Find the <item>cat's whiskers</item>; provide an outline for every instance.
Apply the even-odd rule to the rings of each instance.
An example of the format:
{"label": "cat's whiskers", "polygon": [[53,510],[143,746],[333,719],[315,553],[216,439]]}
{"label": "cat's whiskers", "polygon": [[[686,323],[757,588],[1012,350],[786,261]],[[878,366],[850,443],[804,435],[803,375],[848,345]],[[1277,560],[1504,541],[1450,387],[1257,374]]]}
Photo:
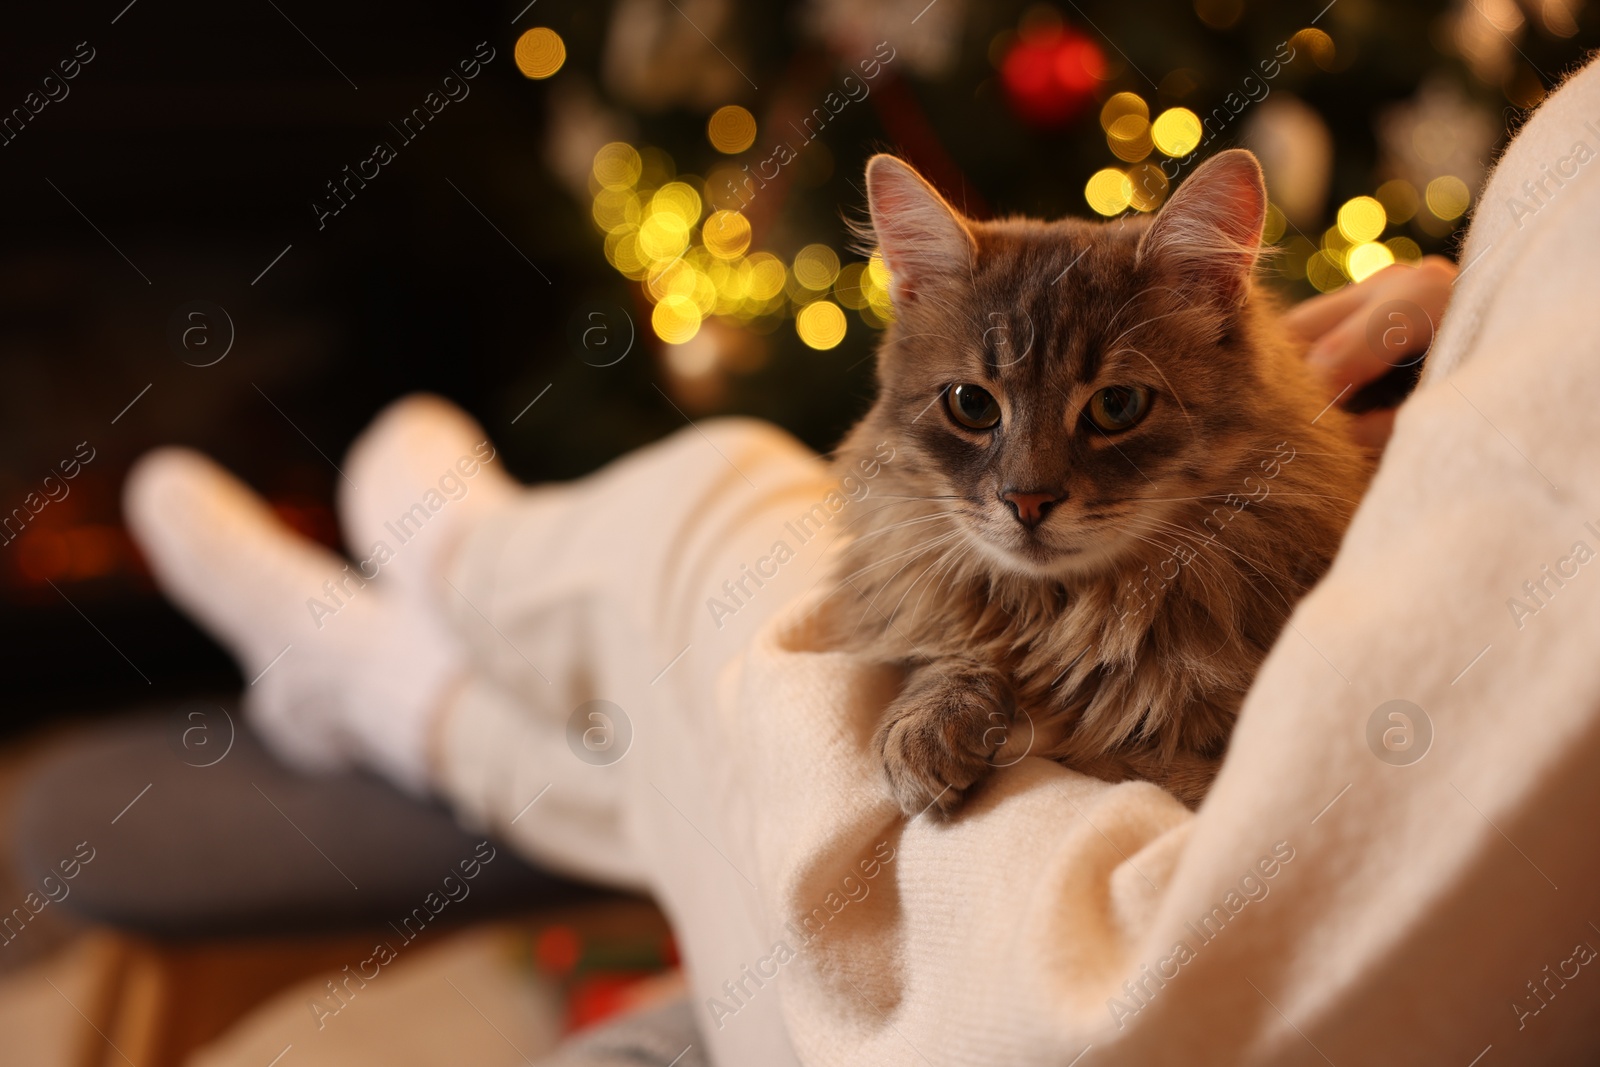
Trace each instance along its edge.
{"label": "cat's whiskers", "polygon": [[[1208,599],[1225,601],[1230,612],[1236,614],[1238,606],[1232,583],[1228,581],[1228,575],[1222,562],[1198,552],[1193,552],[1172,579],[1162,579],[1167,584],[1174,583],[1185,568],[1206,593]],[[1167,558],[1174,559],[1179,546],[1166,544],[1152,536],[1163,531],[1147,528],[1133,528],[1128,531],[1130,536],[1167,554]]]}
{"label": "cat's whiskers", "polygon": [[907,498],[894,499],[886,503],[862,513],[843,525],[842,529],[849,529],[860,523],[864,522],[879,512],[890,507],[899,506],[921,500],[960,499],[956,497],[941,498],[937,497],[905,497]]}
{"label": "cat's whiskers", "polygon": [[941,512],[898,521],[883,527],[872,529],[855,537],[855,544],[862,544],[873,538],[882,536],[900,529],[922,523],[950,518],[947,514]]}
{"label": "cat's whiskers", "polygon": [[952,578],[956,575],[959,564],[976,552],[976,546],[969,540],[954,555],[949,557],[948,562],[944,567],[943,575],[926,587],[913,608],[913,612],[919,612],[921,603],[929,591],[935,591],[947,580]]}
{"label": "cat's whiskers", "polygon": [[902,573],[908,568],[926,556],[929,551],[946,544],[960,536],[960,530],[955,530],[936,537],[924,542],[917,552],[909,559],[886,580],[879,584],[872,598],[872,603],[876,605],[877,598],[885,591],[891,588]]}
{"label": "cat's whiskers", "polygon": [[[1248,566],[1276,593],[1286,610],[1292,609],[1292,602],[1283,592],[1269,575],[1261,569],[1257,561],[1246,555],[1230,544],[1225,543],[1225,539],[1220,536],[1209,538],[1204,544],[1217,546],[1231,553]],[[1156,519],[1155,521],[1180,529],[1184,529],[1165,520]]]}
{"label": "cat's whiskers", "polygon": [[[864,576],[867,572],[892,563],[907,556],[914,556],[929,547],[929,542],[936,539],[930,537],[929,541],[925,541],[877,559],[853,572],[841,579],[839,584],[853,583],[858,578]],[[955,536],[949,533],[940,536],[945,537]]]}
{"label": "cat's whiskers", "polygon": [[[862,614],[851,634],[852,638],[866,620],[870,611],[877,611],[884,619],[886,625],[893,626],[893,619],[891,615],[885,615],[877,605],[878,598],[884,590],[889,588],[901,573],[929,551],[947,543],[959,535],[959,531],[944,534],[924,542],[908,552],[897,553],[884,562],[891,562],[908,554],[912,557],[884,582],[879,583],[870,598],[854,585],[853,576],[845,580],[867,601]],[[874,564],[857,573],[859,574],[878,566]]]}
{"label": "cat's whiskers", "polygon": [[[932,577],[946,564],[951,557],[952,548],[944,547],[938,557],[915,578],[907,587],[893,609],[889,613],[889,619],[894,619],[898,614],[900,606],[913,589],[921,582]],[[969,546],[970,542],[958,545],[957,556]],[[919,596],[918,606],[922,602]]]}

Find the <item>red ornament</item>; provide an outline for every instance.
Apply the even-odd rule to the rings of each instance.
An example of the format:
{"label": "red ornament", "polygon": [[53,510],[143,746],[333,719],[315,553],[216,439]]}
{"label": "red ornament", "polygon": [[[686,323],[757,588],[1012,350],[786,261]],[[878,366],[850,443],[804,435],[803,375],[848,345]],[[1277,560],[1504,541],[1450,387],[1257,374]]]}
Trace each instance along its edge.
{"label": "red ornament", "polygon": [[575,969],[583,954],[583,943],[576,931],[565,925],[554,925],[540,932],[535,940],[534,955],[538,963],[546,972],[557,975],[567,975]]}
{"label": "red ornament", "polygon": [[1001,62],[1001,78],[1013,108],[1024,120],[1041,127],[1060,127],[1078,115],[1091,100],[1095,86],[1105,78],[1106,63],[1104,54],[1093,40],[1069,29],[1053,27],[1021,35]]}

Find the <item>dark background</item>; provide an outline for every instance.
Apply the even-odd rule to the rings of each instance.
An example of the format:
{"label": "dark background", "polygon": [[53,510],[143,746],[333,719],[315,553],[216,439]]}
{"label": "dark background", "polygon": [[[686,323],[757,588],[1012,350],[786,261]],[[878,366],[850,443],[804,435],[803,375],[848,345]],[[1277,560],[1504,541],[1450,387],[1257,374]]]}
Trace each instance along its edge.
{"label": "dark background", "polygon": [[[706,384],[675,379],[649,329],[649,302],[607,263],[588,205],[550,166],[552,116],[580,114],[566,93],[580,88],[626,125],[632,143],[658,145],[699,174],[718,159],[703,134],[708,113],[723,102],[748,106],[764,127],[749,158],[763,154],[768,116],[817,100],[850,65],[849,47],[815,28],[817,3],[730,6],[712,36],[762,88],[735,77],[715,100],[613,91],[602,62],[613,20],[672,5],[565,2],[471,4],[248,2],[237,4],[114,0],[10,13],[0,48],[0,113],[8,113],[85,40],[96,58],[0,152],[0,514],[8,514],[84,441],[96,457],[0,554],[0,732],[16,732],[52,718],[238,685],[227,657],[158,598],[119,522],[118,486],[131,460],[150,447],[175,442],[203,449],[262,491],[295,526],[332,543],[333,460],[388,400],[426,389],[456,400],[484,423],[514,473],[527,481],[574,476],[700,416],[735,411],[774,419],[817,448],[828,448],[869,401],[873,332],[852,315],[844,344],[822,353],[800,345],[791,323],[740,339],[742,358]],[[1266,0],[1038,5],[945,2],[952,8],[951,58],[936,70],[897,60],[867,101],[844,112],[759,211],[757,244],[786,256],[810,241],[846,250],[844,212],[860,209],[860,165],[874,149],[900,148],[973,212],[1085,213],[1084,181],[1114,160],[1096,118],[1100,101],[1123,89],[1206,113],[1259,60],[1317,16],[1339,50],[1327,66],[1298,61],[1274,85],[1314,108],[1335,139],[1325,216],[1385,178],[1377,118],[1433,75],[1449,78],[1497,128],[1493,143],[1600,39],[1596,15],[1576,2],[1574,32],[1551,32],[1528,5],[1495,70],[1464,56],[1446,28],[1466,4],[1278,4]],[[1031,123],[996,69],[1020,27],[1052,24],[1097,43],[1109,73],[1063,122]],[[320,232],[310,203],[483,40],[496,51],[464,101],[451,105]],[[591,367],[573,341],[574,309],[597,299],[630,310],[641,342],[616,366]],[[237,332],[231,351],[212,367],[171,341],[173,315],[194,300],[224,307]],[[548,81],[524,78],[512,60],[517,35],[534,25],[554,28],[567,44],[566,66]],[[1404,230],[1426,251],[1452,251],[1454,224]],[[1302,269],[1277,281],[1297,296],[1311,293]]]}

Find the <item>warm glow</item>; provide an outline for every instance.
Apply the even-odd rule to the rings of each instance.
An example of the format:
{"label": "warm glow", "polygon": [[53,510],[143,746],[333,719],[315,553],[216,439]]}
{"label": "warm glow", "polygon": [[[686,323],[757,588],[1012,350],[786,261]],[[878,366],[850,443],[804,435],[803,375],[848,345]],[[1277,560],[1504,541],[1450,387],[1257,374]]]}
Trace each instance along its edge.
{"label": "warm glow", "polygon": [[1394,256],[1392,250],[1383,244],[1368,242],[1357,245],[1349,251],[1346,258],[1346,265],[1350,278],[1354,281],[1359,282],[1394,262]]}
{"label": "warm glow", "polygon": [[597,225],[609,232],[636,228],[641,220],[641,206],[638,196],[630,190],[602,189],[595,197],[592,207],[592,215]]}
{"label": "warm glow", "polygon": [[826,350],[837,346],[845,336],[847,325],[844,313],[838,305],[826,300],[819,300],[808,304],[800,310],[796,318],[796,331],[803,342],[813,349]]}
{"label": "warm glow", "polygon": [[649,208],[650,214],[667,213],[677,216],[687,226],[692,226],[699,221],[702,210],[702,203],[699,194],[692,186],[680,181],[675,181],[662,186],[651,198]]}
{"label": "warm glow", "polygon": [[1166,177],[1158,165],[1147,161],[1136,165],[1127,172],[1130,188],[1130,205],[1141,212],[1155,211],[1165,199],[1169,189],[1169,184]]}
{"label": "warm glow", "polygon": [[868,305],[868,296],[864,289],[866,282],[863,276],[866,270],[865,264],[852,263],[842,267],[834,284],[834,297],[838,302],[846,307],[858,310]]}
{"label": "warm glow", "polygon": [[756,121],[748,110],[738,105],[729,105],[718,109],[710,118],[707,125],[707,135],[710,142],[718,151],[727,154],[734,154],[745,151],[754,142],[757,131]]}
{"label": "warm glow", "polygon": [[1107,168],[1099,171],[1090,178],[1085,188],[1086,201],[1093,210],[1104,216],[1113,216],[1127,209],[1130,205],[1133,193],[1131,182],[1123,171],[1113,168]]}
{"label": "warm glow", "polygon": [[874,250],[861,276],[861,293],[865,300],[865,306],[860,309],[863,320],[874,326],[881,326],[892,320],[894,315],[892,298],[890,294],[891,275],[880,252]]}
{"label": "warm glow", "polygon": [[653,211],[640,227],[638,237],[640,251],[651,260],[662,261],[670,260],[682,253],[688,246],[689,226],[676,214],[666,211]]}
{"label": "warm glow", "polygon": [[514,62],[524,76],[531,79],[543,79],[551,77],[561,69],[566,57],[566,50],[562,38],[553,30],[542,26],[525,31],[518,39],[514,48]]}
{"label": "warm glow", "polygon": [[1156,148],[1169,157],[1187,156],[1199,145],[1203,129],[1199,118],[1190,110],[1180,107],[1164,110],[1151,126],[1151,134]]}
{"label": "warm glow", "polygon": [[707,218],[702,230],[702,240],[707,251],[714,256],[724,259],[733,259],[742,255],[748,250],[751,242],[751,226],[745,216],[736,211],[723,210],[715,212]]}
{"label": "warm glow", "polygon": [[1471,200],[1470,193],[1465,183],[1457,177],[1446,175],[1434,179],[1428,183],[1425,193],[1425,201],[1430,211],[1439,218],[1447,221],[1459,218],[1467,209]]}
{"label": "warm glow", "polygon": [[646,268],[644,255],[640,248],[638,234],[634,231],[617,231],[607,236],[605,248],[608,260],[621,273],[630,278],[641,278]]}
{"label": "warm glow", "polygon": [[1306,263],[1306,275],[1309,282],[1321,292],[1329,292],[1339,288],[1346,283],[1346,276],[1337,262],[1325,251],[1318,251],[1309,257]]}
{"label": "warm glow", "polygon": [[639,180],[642,170],[641,155],[630,145],[620,142],[613,142],[604,146],[596,153],[593,164],[593,174],[596,180],[604,189],[623,190],[631,188]]}
{"label": "warm glow", "polygon": [[768,301],[782,292],[787,274],[784,264],[776,257],[768,253],[757,253],[749,257],[750,272],[748,286],[749,296],[758,301]]}
{"label": "warm glow", "polygon": [[1419,200],[1416,190],[1409,182],[1401,178],[1383,182],[1376,191],[1375,197],[1382,205],[1388,218],[1392,223],[1399,224],[1407,222],[1415,215],[1419,205]]}
{"label": "warm glow", "polygon": [[1130,114],[1118,118],[1107,131],[1108,146],[1117,157],[1127,162],[1138,162],[1148,156],[1153,148],[1150,124],[1142,115]]}
{"label": "warm glow", "polygon": [[805,247],[796,255],[794,263],[794,274],[797,281],[808,290],[821,291],[832,285],[840,270],[839,258],[827,245],[813,244]]}
{"label": "warm glow", "polygon": [[1263,244],[1274,244],[1281,240],[1286,232],[1287,222],[1286,216],[1276,205],[1269,202],[1266,213],[1262,238]]}
{"label": "warm glow", "polygon": [[681,344],[693,338],[700,328],[702,316],[696,304],[688,297],[674,294],[666,296],[656,305],[652,315],[652,325],[658,337],[670,344]]}
{"label": "warm glow", "polygon": [[1109,133],[1116,122],[1126,116],[1137,116],[1140,120],[1148,121],[1149,112],[1147,103],[1138,95],[1130,92],[1119,92],[1108,99],[1101,109],[1100,120],[1103,130]]}
{"label": "warm glow", "polygon": [[1336,51],[1332,38],[1323,30],[1312,27],[1308,27],[1299,31],[1290,38],[1289,45],[1296,50],[1303,49],[1309,52],[1314,63],[1323,70],[1334,70]]}
{"label": "warm glow", "polygon": [[1338,210],[1337,223],[1340,233],[1353,244],[1373,241],[1381,235],[1388,222],[1384,207],[1378,200],[1367,196],[1359,196],[1348,201]]}
{"label": "warm glow", "polygon": [[1414,263],[1422,259],[1422,252],[1418,243],[1409,237],[1401,236],[1395,236],[1383,242],[1390,250],[1396,262],[1409,263]]}

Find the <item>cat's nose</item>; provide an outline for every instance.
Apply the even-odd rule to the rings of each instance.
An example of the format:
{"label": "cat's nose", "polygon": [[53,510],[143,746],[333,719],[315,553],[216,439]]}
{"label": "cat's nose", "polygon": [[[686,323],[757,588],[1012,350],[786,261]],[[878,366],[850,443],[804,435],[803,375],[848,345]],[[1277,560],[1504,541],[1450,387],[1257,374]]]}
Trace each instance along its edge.
{"label": "cat's nose", "polygon": [[1000,493],[1000,498],[1010,506],[1018,521],[1030,529],[1039,525],[1052,507],[1059,503],[1061,497],[1055,493],[1032,491],[1026,491],[1008,488]]}

